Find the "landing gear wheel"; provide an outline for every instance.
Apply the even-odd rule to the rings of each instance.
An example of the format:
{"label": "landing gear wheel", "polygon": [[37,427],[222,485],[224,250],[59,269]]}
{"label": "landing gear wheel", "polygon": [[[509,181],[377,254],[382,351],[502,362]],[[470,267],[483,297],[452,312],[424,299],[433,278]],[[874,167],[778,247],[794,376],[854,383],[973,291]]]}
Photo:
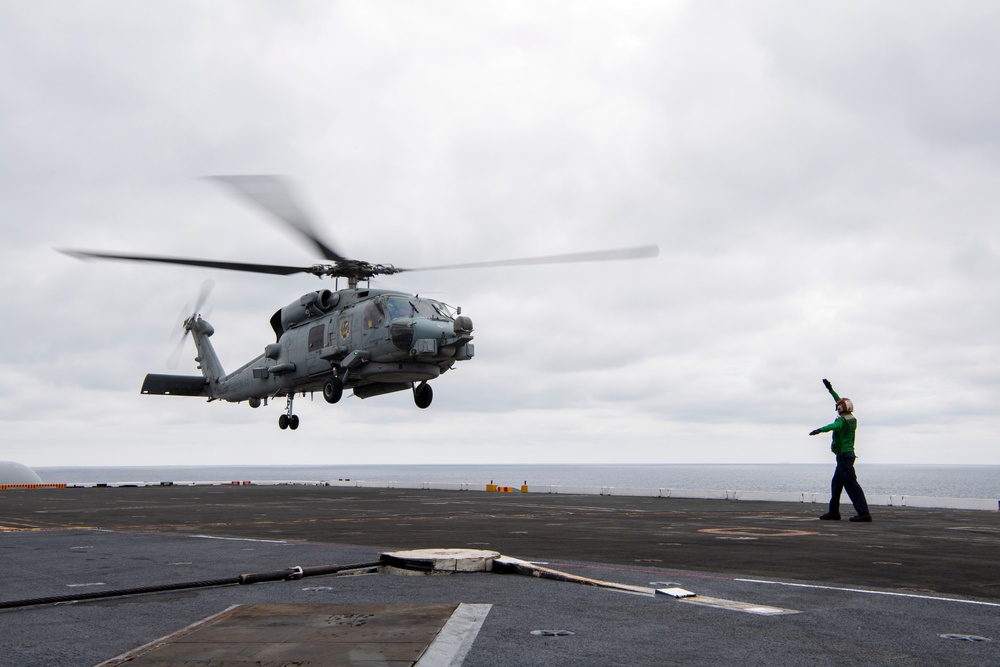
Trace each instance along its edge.
{"label": "landing gear wheel", "polygon": [[431,386],[424,382],[422,382],[413,388],[414,397],[414,401],[417,407],[421,409],[425,409],[430,406],[433,398],[433,392]]}
{"label": "landing gear wheel", "polygon": [[333,404],[337,403],[342,397],[344,388],[343,383],[338,377],[334,376],[331,380],[326,383],[323,388],[323,397],[328,403]]}
{"label": "landing gear wheel", "polygon": [[285,412],[279,416],[278,424],[280,429],[284,430],[290,428],[293,430],[297,429],[299,422],[299,418],[293,414],[293,404],[294,394],[292,393],[288,393],[286,399],[286,405]]}

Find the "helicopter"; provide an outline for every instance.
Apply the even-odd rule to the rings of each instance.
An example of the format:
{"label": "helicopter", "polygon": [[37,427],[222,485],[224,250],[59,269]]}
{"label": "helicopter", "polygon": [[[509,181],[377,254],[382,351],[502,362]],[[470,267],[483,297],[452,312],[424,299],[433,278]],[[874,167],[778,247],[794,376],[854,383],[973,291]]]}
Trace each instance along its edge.
{"label": "helicopter", "polygon": [[[292,409],[295,396],[320,392],[327,403],[337,404],[349,388],[360,399],[411,390],[416,407],[426,410],[434,400],[430,382],[475,356],[472,318],[443,302],[398,291],[370,288],[373,277],[416,271],[482,268],[649,258],[659,256],[658,245],[631,248],[416,268],[402,268],[349,258],[319,237],[285,179],[269,175],[207,177],[231,190],[307,240],[326,261],[303,267],[66,249],[58,251],[77,258],[161,263],[276,275],[303,273],[336,280],[335,290],[321,289],[305,294],[274,312],[269,321],[276,341],[265,345],[263,353],[231,373],[226,373],[210,340],[216,329],[199,313],[210,292],[210,281],[205,282],[192,313],[183,319],[181,345],[190,334],[197,352],[198,375],[146,374],[141,389],[141,394],[197,397],[247,404],[253,409],[284,397],[286,406],[278,419],[278,428],[296,430],[301,422]],[[339,289],[339,279],[347,279],[347,289]]]}

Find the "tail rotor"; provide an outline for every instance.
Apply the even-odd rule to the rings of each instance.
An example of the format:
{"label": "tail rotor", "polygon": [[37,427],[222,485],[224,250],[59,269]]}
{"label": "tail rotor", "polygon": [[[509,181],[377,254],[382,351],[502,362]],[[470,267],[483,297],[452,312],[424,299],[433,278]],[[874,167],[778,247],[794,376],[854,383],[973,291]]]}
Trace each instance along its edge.
{"label": "tail rotor", "polygon": [[201,310],[210,295],[215,283],[212,279],[207,279],[202,284],[193,310],[189,305],[185,306],[178,318],[171,338],[176,338],[180,333],[180,338],[174,350],[167,361],[167,366],[172,370],[177,368],[187,338],[195,321],[198,317]]}

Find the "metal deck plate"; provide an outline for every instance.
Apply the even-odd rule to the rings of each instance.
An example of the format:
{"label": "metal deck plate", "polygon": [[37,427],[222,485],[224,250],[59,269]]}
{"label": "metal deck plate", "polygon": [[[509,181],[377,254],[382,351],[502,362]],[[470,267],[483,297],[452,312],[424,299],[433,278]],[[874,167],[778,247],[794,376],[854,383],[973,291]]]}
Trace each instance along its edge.
{"label": "metal deck plate", "polygon": [[[251,665],[266,667],[273,665],[327,666],[366,665],[406,666],[417,665],[457,610],[468,606],[455,603],[431,604],[264,604],[238,605],[149,644],[104,663],[100,667],[124,664],[151,667],[173,665],[225,667]],[[463,643],[450,636],[444,643],[451,645]],[[442,663],[460,665],[464,654],[451,661]]]}

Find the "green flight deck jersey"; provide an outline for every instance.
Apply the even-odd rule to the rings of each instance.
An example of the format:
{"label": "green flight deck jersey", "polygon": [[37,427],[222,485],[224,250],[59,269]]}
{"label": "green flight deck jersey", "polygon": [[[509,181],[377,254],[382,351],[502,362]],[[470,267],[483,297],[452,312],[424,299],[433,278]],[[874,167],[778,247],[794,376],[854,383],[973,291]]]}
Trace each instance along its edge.
{"label": "green flight deck jersey", "polygon": [[855,434],[857,426],[857,419],[851,414],[840,416],[832,423],[817,429],[821,432],[833,432],[832,438],[831,451],[836,455],[847,453],[853,453],[855,442]]}
{"label": "green flight deck jersey", "polygon": [[[817,429],[820,432],[833,432],[832,438],[831,451],[836,455],[847,453],[853,453],[855,442],[855,434],[857,426],[857,421],[853,414],[848,414],[840,416],[832,423]],[[829,390],[836,403],[840,401],[840,397],[830,385]]]}

